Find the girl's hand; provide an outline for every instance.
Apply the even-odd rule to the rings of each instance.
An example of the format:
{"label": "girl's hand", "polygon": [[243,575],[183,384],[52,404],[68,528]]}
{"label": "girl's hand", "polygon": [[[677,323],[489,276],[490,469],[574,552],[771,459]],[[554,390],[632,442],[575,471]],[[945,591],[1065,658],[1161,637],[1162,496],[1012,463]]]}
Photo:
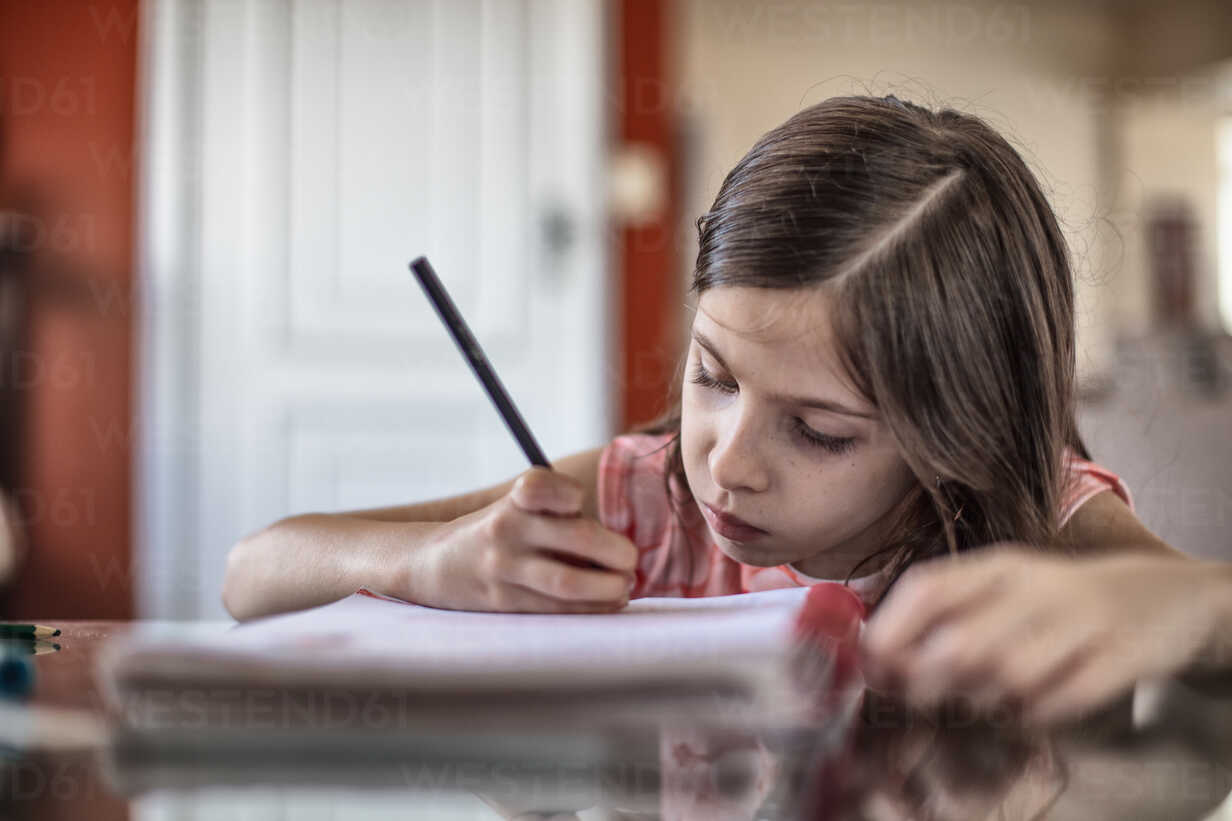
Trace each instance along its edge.
{"label": "girl's hand", "polygon": [[1074,718],[1128,691],[1138,679],[1174,673],[1190,665],[1226,665],[1230,660],[1220,644],[1232,633],[1232,570],[1228,566],[1186,558],[1130,553],[1076,559],[1043,554],[1024,546],[1001,545],[953,558],[929,561],[907,570],[869,621],[862,640],[866,679],[875,690],[898,690],[914,706],[932,706],[955,694],[969,698],[975,708],[1013,707],[1029,723],[1047,723]]}
{"label": "girl's hand", "polygon": [[597,520],[581,517],[583,490],[577,482],[562,473],[534,467],[518,477],[509,494],[490,505],[450,522],[434,534],[426,546],[426,572],[431,584],[418,586],[414,601],[434,607],[483,611],[564,613],[613,611],[625,606],[634,581],[638,550],[628,539],[603,527]]}

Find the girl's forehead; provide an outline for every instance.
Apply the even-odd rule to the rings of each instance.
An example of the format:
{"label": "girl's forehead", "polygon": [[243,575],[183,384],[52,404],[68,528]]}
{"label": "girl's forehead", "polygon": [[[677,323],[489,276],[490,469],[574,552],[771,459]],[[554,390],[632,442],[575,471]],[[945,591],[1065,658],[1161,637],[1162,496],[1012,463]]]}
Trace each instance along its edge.
{"label": "girl's forehead", "polygon": [[733,344],[744,342],[798,352],[830,353],[833,349],[833,338],[830,320],[830,296],[819,288],[789,290],[728,286],[722,286],[705,291],[700,297],[693,327],[715,329]]}
{"label": "girl's forehead", "polygon": [[736,371],[736,376],[766,383],[767,392],[797,395],[803,393],[826,397],[850,406],[872,405],[858,390],[841,362],[830,323],[831,295],[818,288],[790,290],[721,286],[707,291],[700,296],[692,332],[720,351],[726,366]]}

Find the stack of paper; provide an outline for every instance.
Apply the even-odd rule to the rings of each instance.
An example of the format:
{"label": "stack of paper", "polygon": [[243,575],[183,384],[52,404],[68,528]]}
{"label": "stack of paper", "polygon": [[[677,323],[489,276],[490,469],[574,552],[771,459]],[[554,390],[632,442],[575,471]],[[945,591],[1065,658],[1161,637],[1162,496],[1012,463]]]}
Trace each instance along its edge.
{"label": "stack of paper", "polygon": [[619,613],[572,615],[478,613],[425,608],[365,590],[325,606],[246,623],[218,636],[132,635],[105,647],[100,660],[101,686],[111,709],[131,726],[232,727],[357,724],[370,728],[450,726],[462,719],[492,727],[552,721],[553,726],[657,723],[665,719],[735,725],[788,723],[798,718],[803,699],[788,672],[794,622],[809,588],[795,588],[721,597],[637,599]]}

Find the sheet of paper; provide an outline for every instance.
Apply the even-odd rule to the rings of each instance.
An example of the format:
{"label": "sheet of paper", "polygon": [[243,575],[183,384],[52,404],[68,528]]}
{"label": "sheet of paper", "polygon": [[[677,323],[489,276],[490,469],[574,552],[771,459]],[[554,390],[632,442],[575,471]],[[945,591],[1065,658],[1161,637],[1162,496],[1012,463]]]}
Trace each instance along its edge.
{"label": "sheet of paper", "polygon": [[541,686],[566,680],[577,685],[654,680],[684,680],[736,670],[756,677],[762,668],[781,660],[789,642],[791,624],[807,592],[806,587],[720,597],[637,599],[619,613],[566,615],[486,613],[442,610],[410,604],[364,590],[325,606],[243,624],[218,637],[135,636],[105,653],[108,670],[208,681],[237,680],[270,681],[295,677],[300,681],[353,682],[359,675],[412,688]]}
{"label": "sheet of paper", "polygon": [[662,726],[662,722],[732,728],[796,727],[811,711],[828,684],[799,681],[800,669],[790,664],[796,621],[810,589],[796,588],[719,597],[638,599],[619,613],[562,615],[463,612],[421,607],[364,590],[328,605],[239,625],[222,634],[139,632],[103,647],[98,670],[104,701],[121,722],[133,727],[190,729],[221,726],[252,732],[254,727],[337,726],[340,709],[348,721],[366,727],[410,729],[473,727],[607,727]]}

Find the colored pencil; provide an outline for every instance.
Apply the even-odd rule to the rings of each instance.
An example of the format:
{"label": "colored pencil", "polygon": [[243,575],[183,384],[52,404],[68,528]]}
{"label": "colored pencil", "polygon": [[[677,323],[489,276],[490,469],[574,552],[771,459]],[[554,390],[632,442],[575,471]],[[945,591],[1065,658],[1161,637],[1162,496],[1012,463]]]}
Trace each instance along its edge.
{"label": "colored pencil", "polygon": [[0,655],[8,654],[23,655],[41,655],[60,651],[61,645],[48,640],[27,638],[0,638]]}
{"label": "colored pencil", "polygon": [[0,638],[48,638],[62,634],[59,629],[42,625],[29,624],[0,623]]}

